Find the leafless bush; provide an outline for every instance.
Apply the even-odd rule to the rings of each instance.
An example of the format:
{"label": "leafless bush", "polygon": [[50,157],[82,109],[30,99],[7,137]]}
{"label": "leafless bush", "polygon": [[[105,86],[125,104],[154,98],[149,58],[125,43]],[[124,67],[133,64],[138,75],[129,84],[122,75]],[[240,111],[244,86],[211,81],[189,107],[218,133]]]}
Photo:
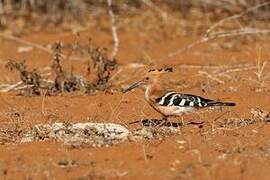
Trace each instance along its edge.
{"label": "leafless bush", "polygon": [[115,59],[111,60],[108,57],[106,51],[106,49],[98,48],[92,48],[94,49],[89,49],[89,54],[91,58],[93,66],[93,70],[96,72],[97,76],[97,80],[95,83],[96,87],[100,90],[102,90],[106,89],[106,88],[108,81],[111,76],[111,72],[118,67]]}
{"label": "leafless bush", "polygon": [[90,84],[82,77],[74,75],[73,75],[72,71],[71,73],[67,73],[62,66],[61,63],[62,58],[61,43],[56,43],[54,49],[54,56],[51,65],[52,70],[54,74],[54,83],[51,88],[48,88],[53,92],[59,93],[66,92],[72,92],[77,91],[86,92],[86,88],[90,86]]}
{"label": "leafless bush", "polygon": [[18,73],[19,71],[20,79],[23,83],[24,88],[23,89],[25,95],[40,95],[41,91],[40,84],[41,86],[41,77],[39,73],[36,70],[32,71],[28,71],[26,67],[25,62],[20,62],[10,61],[6,64],[6,68],[7,68],[11,70],[16,70]]}
{"label": "leafless bush", "polygon": [[[72,71],[70,72],[65,69],[62,64],[63,57],[62,48],[62,44],[59,42],[54,45],[53,51],[54,53],[52,61],[50,65],[51,68],[50,77],[45,76],[36,70],[31,71],[26,68],[25,62],[10,61],[6,64],[6,68],[11,70],[15,70],[20,74],[20,79],[22,83],[17,86],[12,86],[12,88],[6,87],[8,91],[12,90],[24,95],[30,96],[37,95],[41,95],[42,92],[46,92],[47,95],[55,95],[61,93],[65,93],[78,92],[86,94],[92,93],[96,91],[102,91],[106,90],[110,88],[109,80],[117,66],[116,59],[111,60],[108,57],[105,49],[97,47],[90,45],[86,47],[89,58],[89,62],[87,65],[87,69],[88,75],[95,76],[94,80],[90,81],[85,77],[81,75],[75,75]],[[78,50],[83,50],[79,48]]]}

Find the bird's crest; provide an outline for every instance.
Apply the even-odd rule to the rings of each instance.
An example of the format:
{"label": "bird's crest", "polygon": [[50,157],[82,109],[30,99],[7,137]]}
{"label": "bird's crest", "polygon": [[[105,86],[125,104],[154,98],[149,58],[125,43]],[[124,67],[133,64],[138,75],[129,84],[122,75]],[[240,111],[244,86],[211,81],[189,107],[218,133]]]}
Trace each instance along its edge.
{"label": "bird's crest", "polygon": [[165,68],[160,68],[156,69],[154,68],[149,70],[148,73],[150,73],[153,74],[151,73],[156,74],[169,73],[173,71],[173,68],[172,67],[169,67]]}

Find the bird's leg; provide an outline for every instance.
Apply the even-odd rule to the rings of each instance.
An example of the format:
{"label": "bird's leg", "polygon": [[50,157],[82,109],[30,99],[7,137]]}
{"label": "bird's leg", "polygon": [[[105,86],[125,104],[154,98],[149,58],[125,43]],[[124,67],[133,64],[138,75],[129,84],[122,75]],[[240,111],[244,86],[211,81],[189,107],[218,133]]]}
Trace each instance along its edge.
{"label": "bird's leg", "polygon": [[163,119],[162,125],[165,125],[168,121],[168,116],[163,116],[163,117],[162,121]]}
{"label": "bird's leg", "polygon": [[183,127],[184,125],[184,119],[182,115],[181,117],[181,123]]}
{"label": "bird's leg", "polygon": [[168,120],[168,116],[163,116],[162,119],[163,121],[167,121]]}
{"label": "bird's leg", "polygon": [[161,123],[156,126],[159,127],[160,127],[166,124],[168,120],[168,116],[163,115]]}

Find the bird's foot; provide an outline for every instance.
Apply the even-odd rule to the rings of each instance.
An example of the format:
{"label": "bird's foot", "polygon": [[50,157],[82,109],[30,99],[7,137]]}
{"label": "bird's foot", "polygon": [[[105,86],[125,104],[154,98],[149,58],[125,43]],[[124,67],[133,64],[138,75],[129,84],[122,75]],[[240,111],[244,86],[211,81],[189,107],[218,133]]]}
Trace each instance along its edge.
{"label": "bird's foot", "polygon": [[167,120],[161,120],[161,122],[155,126],[155,127],[159,128],[163,126],[166,126],[167,124]]}

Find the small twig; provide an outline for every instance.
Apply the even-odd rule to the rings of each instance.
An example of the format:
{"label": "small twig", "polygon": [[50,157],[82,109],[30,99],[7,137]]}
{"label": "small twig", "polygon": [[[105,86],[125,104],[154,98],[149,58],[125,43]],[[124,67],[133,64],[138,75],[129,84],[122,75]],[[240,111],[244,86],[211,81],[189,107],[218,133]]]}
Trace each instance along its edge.
{"label": "small twig", "polygon": [[225,81],[224,81],[220,79],[219,78],[223,76],[224,77],[231,78],[231,76],[229,74],[236,72],[240,72],[245,71],[256,69],[256,67],[254,66],[248,66],[240,67],[242,66],[238,67],[240,66],[236,67],[220,71],[218,71],[218,69],[212,72],[211,74],[207,72],[203,71],[199,71],[199,75],[208,76],[206,77],[217,82],[221,84],[225,84]]}
{"label": "small twig", "polygon": [[247,28],[243,28],[241,29],[234,30],[230,31],[226,31],[218,32],[212,34],[204,39],[203,40],[202,42],[204,42],[214,39],[222,38],[226,37],[241,36],[245,35],[262,34],[266,34],[270,33],[270,29],[263,29]]}
{"label": "small twig", "polygon": [[110,81],[114,80],[119,74],[122,74],[120,73],[124,70],[123,69],[122,67],[119,67],[118,71],[114,74],[113,74],[109,80]]}
{"label": "small twig", "polygon": [[256,70],[257,70],[255,73],[259,82],[262,82],[263,80],[263,73],[265,68],[267,64],[267,61],[261,62],[262,56],[261,58],[261,49],[259,49],[260,52],[259,52],[256,64],[257,64]]}
{"label": "small twig", "polygon": [[26,85],[22,86],[19,87],[15,88],[14,87],[14,91],[22,90],[23,89],[27,89],[33,87],[35,85]]}
{"label": "small twig", "polygon": [[110,113],[109,119],[113,119],[112,118],[115,114],[116,111],[118,111],[123,101],[123,99],[124,95],[122,95],[120,100],[118,104],[115,106],[114,105],[114,109],[110,103],[111,113],[111,115]]}
{"label": "small twig", "polygon": [[41,111],[44,117],[45,115],[45,103],[46,95],[48,90],[46,89],[43,96],[42,101],[42,106],[41,104],[42,108],[41,106]]}
{"label": "small twig", "polygon": [[0,38],[1,36],[2,38],[18,42],[19,43],[34,47],[35,48],[39,49],[50,54],[54,53],[53,52],[53,51],[47,48],[35,43],[28,41],[22,39],[11,35],[4,34],[0,34]]}
{"label": "small twig", "polygon": [[249,67],[239,68],[229,69],[225,71],[221,72],[215,75],[219,76],[230,73],[242,71],[246,71],[256,69],[256,66],[251,66],[253,67]]}
{"label": "small twig", "polygon": [[23,84],[23,82],[21,81],[18,82],[14,84],[9,85],[11,84],[6,84],[0,85],[0,92],[8,92],[15,89],[19,86]]}
{"label": "small twig", "polygon": [[215,77],[212,75],[206,72],[202,71],[200,71],[199,74],[205,76],[205,74],[208,78],[213,80],[221,84],[225,84],[225,82],[221,80],[216,77]]}
{"label": "small twig", "polygon": [[142,147],[143,155],[145,163],[146,164],[148,164],[148,160],[145,148],[145,145],[143,143]]}
{"label": "small twig", "polygon": [[112,0],[107,0],[109,14],[111,19],[111,26],[112,34],[114,42],[114,47],[112,52],[111,59],[115,59],[116,56],[118,51],[119,45],[119,39],[117,33],[116,23],[115,18],[112,7]]}

